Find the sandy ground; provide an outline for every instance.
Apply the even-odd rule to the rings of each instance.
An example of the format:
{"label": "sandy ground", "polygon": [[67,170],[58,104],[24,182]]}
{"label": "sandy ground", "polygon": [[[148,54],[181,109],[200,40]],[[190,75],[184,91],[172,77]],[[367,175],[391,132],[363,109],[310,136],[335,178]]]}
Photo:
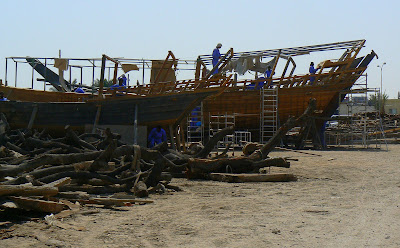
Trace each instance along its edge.
{"label": "sandy ground", "polygon": [[400,247],[400,172],[399,159],[400,145],[389,145],[389,152],[372,150],[309,151],[323,156],[314,156],[290,152],[271,152],[271,156],[299,158],[299,161],[293,161],[291,169],[272,168],[271,173],[284,171],[294,173],[300,179],[296,182],[282,183],[227,183],[208,181],[190,181],[183,179],[174,179],[172,184],[182,187],[185,191],[161,195],[152,195],[153,204],[131,206],[114,209],[100,209],[99,213],[88,215],[78,215],[63,220],[64,228],[49,226],[42,221],[29,222],[12,226],[9,233],[10,238],[0,240],[0,247],[239,247]]}

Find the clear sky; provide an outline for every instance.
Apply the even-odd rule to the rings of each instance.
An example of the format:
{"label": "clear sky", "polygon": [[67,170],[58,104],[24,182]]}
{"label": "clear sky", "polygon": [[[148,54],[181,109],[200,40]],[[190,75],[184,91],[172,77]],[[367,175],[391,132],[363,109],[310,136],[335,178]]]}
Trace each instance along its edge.
{"label": "clear sky", "polygon": [[400,67],[400,53],[399,49],[400,39],[400,1],[395,0],[387,1],[356,0],[314,1],[309,0],[273,1],[264,0],[256,1],[246,0],[209,1],[171,0],[166,1],[102,0],[70,0],[66,1],[48,0],[33,1],[29,0],[0,0],[1,15],[0,42],[0,78],[4,80],[5,57],[14,56],[49,57],[58,57],[58,52],[61,48],[63,57],[99,57],[104,53],[113,57],[164,59],[170,49],[180,59],[195,59],[198,54],[209,54],[219,41],[223,44],[222,52],[232,46],[237,52],[311,45],[360,39],[367,39],[366,46],[362,52],[362,56],[373,50],[379,55],[379,59],[373,61],[367,71],[369,87],[380,87],[380,68],[376,67],[386,61],[383,71],[383,89],[393,99],[400,90],[400,81],[395,73]]}

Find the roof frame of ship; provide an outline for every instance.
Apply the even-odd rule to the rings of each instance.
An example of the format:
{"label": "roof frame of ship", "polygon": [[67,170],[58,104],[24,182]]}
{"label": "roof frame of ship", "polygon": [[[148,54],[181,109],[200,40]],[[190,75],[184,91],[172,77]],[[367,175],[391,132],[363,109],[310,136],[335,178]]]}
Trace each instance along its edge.
{"label": "roof frame of ship", "polygon": [[[244,52],[235,52],[232,58],[234,60],[245,57],[259,56],[263,58],[273,57],[280,53],[280,56],[289,56],[293,57],[312,53],[313,52],[317,52],[337,50],[351,49],[351,48],[363,45],[365,41],[364,39],[358,40],[339,42],[323,44],[307,46],[277,49],[265,50],[254,51]],[[206,65],[210,65],[212,61],[212,55],[208,54],[209,55],[200,55],[199,57]]]}

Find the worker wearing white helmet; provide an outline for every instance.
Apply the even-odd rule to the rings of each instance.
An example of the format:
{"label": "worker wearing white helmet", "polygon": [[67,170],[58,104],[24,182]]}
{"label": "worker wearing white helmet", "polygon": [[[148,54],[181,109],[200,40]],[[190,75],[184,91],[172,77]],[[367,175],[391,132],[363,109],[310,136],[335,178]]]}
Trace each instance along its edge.
{"label": "worker wearing white helmet", "polygon": [[[213,51],[212,56],[212,64],[214,68],[216,66],[218,62],[221,57],[220,51],[219,50],[222,46],[221,42],[220,44],[219,42],[216,47]],[[217,74],[218,73],[218,69],[216,69],[213,74]]]}

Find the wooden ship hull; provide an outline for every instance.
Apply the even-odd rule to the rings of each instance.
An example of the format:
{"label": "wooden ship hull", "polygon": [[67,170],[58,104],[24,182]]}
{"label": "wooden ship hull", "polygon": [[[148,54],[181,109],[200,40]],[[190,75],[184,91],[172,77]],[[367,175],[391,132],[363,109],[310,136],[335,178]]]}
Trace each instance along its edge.
{"label": "wooden ship hull", "polygon": [[[46,128],[50,130],[61,130],[67,125],[79,130],[83,130],[86,125],[127,125],[133,126],[137,115],[137,124],[141,125],[153,127],[158,125],[165,126],[173,125],[187,113],[197,104],[210,95],[217,93],[217,91],[208,91],[188,94],[176,94],[148,97],[142,97],[101,100],[95,100],[84,102],[48,102],[8,101],[0,102],[0,112],[6,116],[7,120],[12,128],[27,128],[31,120],[33,128]],[[96,115],[99,111],[100,114],[96,123]],[[135,113],[135,108],[139,109],[136,116]]]}
{"label": "wooden ship hull", "polygon": [[[317,126],[321,126],[336,110],[348,91],[356,82],[366,69],[368,65],[376,55],[374,51],[365,56],[357,57],[358,53],[364,45],[365,39],[351,42],[335,43],[308,47],[261,51],[232,54],[231,58],[239,60],[244,57],[244,59],[261,58],[263,54],[267,57],[273,57],[271,65],[273,76],[279,59],[285,57],[287,62],[281,76],[266,78],[259,78],[248,80],[238,80],[232,83],[231,87],[219,96],[206,99],[202,105],[205,129],[212,129],[212,116],[234,116],[235,131],[251,131],[253,140],[259,140],[260,131],[273,125],[268,119],[276,118],[275,130],[291,116],[298,117],[305,111],[311,98],[316,99],[317,107],[316,113],[317,121]],[[319,71],[314,75],[307,74],[303,75],[293,75],[295,64],[292,57],[320,50],[334,50],[337,49],[347,49],[338,60],[325,60],[319,64]],[[229,68],[229,63],[225,57],[220,60],[222,64],[218,70],[223,72],[225,64]],[[290,63],[293,63],[293,69],[289,76],[285,75]],[[200,56],[201,62],[205,64],[211,59],[206,56]]]}
{"label": "wooden ship hull", "polygon": [[[307,107],[310,99],[314,97],[317,101],[317,110],[321,116],[330,116],[337,109],[339,102],[340,92],[350,88],[354,84],[352,83],[344,83],[333,85],[316,86],[292,88],[279,88],[277,95],[278,99],[277,108],[279,123],[283,123],[291,116],[300,116]],[[250,90],[246,91],[233,90],[229,90],[216,97],[210,97],[203,102],[203,111],[206,124],[210,115],[235,115],[235,126],[237,130],[259,130],[260,126],[260,118],[262,110],[261,108],[262,90]]]}

